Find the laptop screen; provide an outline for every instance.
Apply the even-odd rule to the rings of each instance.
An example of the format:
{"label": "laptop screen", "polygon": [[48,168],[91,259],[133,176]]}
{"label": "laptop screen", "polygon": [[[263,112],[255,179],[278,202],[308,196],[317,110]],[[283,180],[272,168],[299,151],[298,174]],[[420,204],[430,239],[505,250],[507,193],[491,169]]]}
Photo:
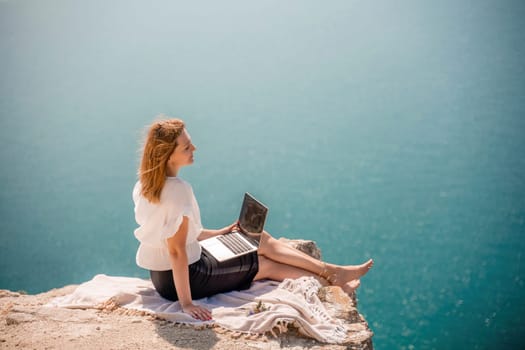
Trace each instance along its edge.
{"label": "laptop screen", "polygon": [[239,220],[239,225],[242,231],[250,233],[262,233],[264,225],[268,210],[268,208],[249,194],[250,193],[245,193],[240,215]]}

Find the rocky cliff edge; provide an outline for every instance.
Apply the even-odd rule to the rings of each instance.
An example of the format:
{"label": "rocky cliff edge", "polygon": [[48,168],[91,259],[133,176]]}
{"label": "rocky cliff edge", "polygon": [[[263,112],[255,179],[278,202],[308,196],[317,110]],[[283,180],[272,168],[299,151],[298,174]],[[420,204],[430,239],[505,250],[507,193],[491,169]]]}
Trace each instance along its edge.
{"label": "rocky cliff edge", "polygon": [[[56,297],[72,293],[77,286],[72,285],[35,295],[30,295],[0,289],[0,349],[7,349],[127,349],[212,349],[216,350],[255,349],[293,349],[330,350],[356,349],[373,350],[372,339],[373,334],[363,316],[358,313],[356,295],[348,296],[338,287],[323,287],[319,292],[319,297],[331,315],[343,321],[349,329],[347,342],[341,345],[325,344],[304,337],[297,332],[293,325],[283,330],[276,329],[273,333],[259,336],[249,336],[226,331],[219,327],[196,328],[191,326],[178,325],[137,311],[121,308],[117,305],[103,305],[98,309],[68,309],[43,307],[47,302]],[[313,257],[320,258],[321,253],[313,241],[295,240],[284,240]]]}

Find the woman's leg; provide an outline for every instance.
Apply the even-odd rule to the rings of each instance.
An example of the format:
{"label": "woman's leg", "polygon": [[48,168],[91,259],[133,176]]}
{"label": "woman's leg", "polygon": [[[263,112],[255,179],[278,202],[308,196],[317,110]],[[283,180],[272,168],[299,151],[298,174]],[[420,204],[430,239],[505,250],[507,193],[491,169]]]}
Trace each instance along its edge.
{"label": "woman's leg", "polygon": [[373,260],[370,260],[360,265],[341,266],[333,264],[329,264],[316,259],[300,251],[281,241],[277,240],[265,231],[261,235],[258,254],[270,259],[276,262],[298,268],[303,271],[307,271],[312,275],[321,277],[327,280],[330,284],[345,287],[351,282],[357,280],[361,277],[366,274],[373,264]]}
{"label": "woman's leg", "polygon": [[266,256],[259,255],[258,259],[259,263],[259,268],[254,280],[269,279],[277,281],[282,281],[287,278],[296,279],[305,276],[310,276],[316,278],[324,287],[330,284],[323,278],[318,275],[306,270],[290,265],[281,263],[270,259],[265,257]]}
{"label": "woman's leg", "polygon": [[[259,255],[259,269],[254,279],[254,280],[269,279],[277,281],[282,281],[286,278],[296,279],[305,276],[311,276],[318,280],[322,286],[327,286],[331,284],[325,279],[309,271],[293,266],[277,262],[261,255]],[[341,287],[348,295],[360,286],[360,281],[357,279],[348,282],[341,286]]]}

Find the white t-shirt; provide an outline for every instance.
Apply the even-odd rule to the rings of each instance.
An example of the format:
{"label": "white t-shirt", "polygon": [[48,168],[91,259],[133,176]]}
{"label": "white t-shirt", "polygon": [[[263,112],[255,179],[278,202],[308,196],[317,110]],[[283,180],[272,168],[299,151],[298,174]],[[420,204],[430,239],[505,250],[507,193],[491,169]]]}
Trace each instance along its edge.
{"label": "white t-shirt", "polygon": [[166,240],[177,232],[184,216],[188,217],[189,221],[186,249],[188,258],[188,265],[200,260],[201,248],[197,240],[202,230],[200,211],[192,189],[191,185],[178,177],[167,177],[160,198],[160,203],[153,204],[141,195],[141,185],[138,181],[133,190],[133,198],[135,205],[135,219],[139,226],[134,232],[135,236],[140,242],[136,257],[136,262],[140,267],[150,270],[161,271],[173,269],[170,264],[168,248]]}

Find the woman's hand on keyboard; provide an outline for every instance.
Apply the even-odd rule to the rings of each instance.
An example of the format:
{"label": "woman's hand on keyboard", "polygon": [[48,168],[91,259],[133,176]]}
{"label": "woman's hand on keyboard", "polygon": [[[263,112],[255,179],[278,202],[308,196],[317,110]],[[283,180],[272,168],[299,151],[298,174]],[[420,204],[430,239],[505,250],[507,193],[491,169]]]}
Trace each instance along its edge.
{"label": "woman's hand on keyboard", "polygon": [[227,226],[223,228],[218,230],[221,235],[234,231],[239,231],[238,221],[236,221],[230,225]]}

